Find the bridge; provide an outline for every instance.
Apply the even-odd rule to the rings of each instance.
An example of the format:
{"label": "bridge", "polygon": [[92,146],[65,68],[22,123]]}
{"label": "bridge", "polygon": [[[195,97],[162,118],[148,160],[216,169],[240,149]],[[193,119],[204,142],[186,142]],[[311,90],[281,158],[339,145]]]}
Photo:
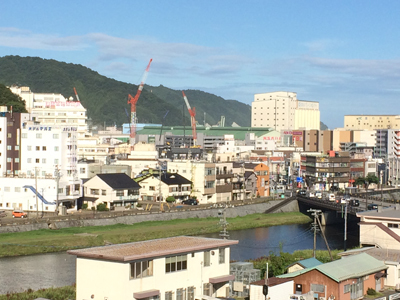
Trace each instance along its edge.
{"label": "bridge", "polygon": [[[297,200],[299,205],[299,209],[302,213],[306,213],[310,209],[319,209],[322,211],[321,224],[326,225],[337,223],[343,223],[346,205],[336,201],[329,201],[326,197],[322,199],[296,195],[295,197],[291,197],[284,200],[276,206],[265,212],[269,213],[279,208],[294,200]],[[369,203],[377,204],[379,210],[383,208],[393,206],[400,203],[400,189],[396,188],[387,188],[380,190],[371,190],[364,192],[353,193],[350,198],[359,200],[359,206],[355,206],[347,205],[347,217],[349,222],[358,222],[359,218],[355,215],[359,212],[366,211]],[[340,199],[342,195],[338,194],[336,199]]]}

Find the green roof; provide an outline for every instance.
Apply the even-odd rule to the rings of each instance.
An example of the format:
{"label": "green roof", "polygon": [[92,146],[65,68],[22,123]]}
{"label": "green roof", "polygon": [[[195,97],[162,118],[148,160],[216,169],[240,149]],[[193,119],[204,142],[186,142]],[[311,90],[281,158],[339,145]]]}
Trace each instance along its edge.
{"label": "green roof", "polygon": [[329,277],[337,282],[340,282],[350,278],[356,278],[371,274],[387,269],[387,266],[382,262],[365,253],[361,253],[361,254],[348,257],[343,257],[342,259],[301,270],[294,272],[281,275],[276,277],[283,278],[290,278],[295,277],[313,270],[317,270],[322,273]]}
{"label": "green roof", "polygon": [[[254,133],[258,137],[266,134],[274,130],[272,128],[264,127],[257,128],[247,127],[211,127],[197,126],[196,129],[197,133],[202,133],[207,136],[222,136],[228,134],[234,135],[235,140],[244,140],[246,133]],[[172,132],[173,135],[191,135],[192,131],[190,126],[182,127],[184,126],[163,126],[162,131],[163,133],[168,132]],[[161,131],[161,127],[157,126],[145,126],[142,130],[138,130],[136,134],[151,135],[159,135]]]}

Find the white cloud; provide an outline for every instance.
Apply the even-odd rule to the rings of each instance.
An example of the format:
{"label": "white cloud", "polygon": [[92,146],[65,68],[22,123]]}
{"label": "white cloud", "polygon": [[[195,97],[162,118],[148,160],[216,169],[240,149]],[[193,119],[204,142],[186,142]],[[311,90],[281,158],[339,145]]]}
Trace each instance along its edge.
{"label": "white cloud", "polygon": [[4,28],[0,28],[0,46],[5,47],[28,49],[41,50],[64,51],[71,51],[82,50],[88,46],[84,43],[84,38],[80,36],[75,36],[61,37],[54,35],[35,34],[27,30],[21,30],[17,28],[6,28],[2,27]]}

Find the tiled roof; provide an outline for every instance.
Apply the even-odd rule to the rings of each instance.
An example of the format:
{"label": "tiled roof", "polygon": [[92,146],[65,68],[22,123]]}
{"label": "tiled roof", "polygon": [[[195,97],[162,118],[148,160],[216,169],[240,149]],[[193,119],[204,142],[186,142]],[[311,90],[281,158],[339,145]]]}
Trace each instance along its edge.
{"label": "tiled roof", "polygon": [[100,178],[102,180],[113,189],[115,190],[130,189],[140,189],[140,185],[137,183],[126,174],[124,173],[105,173],[103,174],[97,174],[96,176]]}
{"label": "tiled roof", "polygon": [[239,242],[236,240],[231,240],[183,236],[175,237],[130,243],[98,247],[76,250],[69,250],[68,253],[79,257],[94,258],[103,260],[122,261],[131,261],[141,259],[145,259],[182,253],[186,253],[229,246]]}
{"label": "tiled roof", "polygon": [[364,252],[380,261],[400,263],[400,251],[396,249],[387,249],[371,247],[364,247],[366,248],[356,249],[350,250],[345,252],[339,253],[339,255],[344,256],[348,256],[353,255]]}
{"label": "tiled roof", "polygon": [[[163,173],[161,177],[161,181],[168,185],[174,185],[191,184],[192,182],[184,177],[176,173]],[[159,174],[153,174],[154,177],[159,178]]]}
{"label": "tiled roof", "polygon": [[387,270],[387,266],[382,262],[365,253],[363,253],[356,255],[350,257],[352,258],[347,257],[331,262],[323,264],[317,266],[278,276],[280,278],[292,278],[308,272],[312,270],[317,270],[322,273],[329,277],[337,282],[340,282],[350,278],[355,278],[367,275],[376,273],[383,270]]}
{"label": "tiled roof", "polygon": [[[272,277],[268,279],[268,286],[270,287],[293,280],[292,278],[284,278]],[[251,285],[256,285],[263,286],[265,283],[265,279],[263,279],[251,283]]]}

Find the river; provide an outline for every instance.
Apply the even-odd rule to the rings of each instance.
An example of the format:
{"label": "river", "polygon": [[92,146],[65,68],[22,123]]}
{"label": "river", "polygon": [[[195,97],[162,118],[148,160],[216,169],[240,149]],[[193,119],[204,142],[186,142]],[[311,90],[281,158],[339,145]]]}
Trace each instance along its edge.
{"label": "river", "polygon": [[[42,288],[66,286],[75,283],[75,256],[69,255],[65,252],[5,258],[0,258],[0,294],[23,291],[29,288],[36,290]],[[268,255],[272,251],[279,254],[280,244],[284,252],[292,253],[296,250],[301,249],[313,249],[313,234],[310,224],[296,224],[294,225],[284,225],[235,231],[229,232],[230,239],[239,240],[239,244],[231,247],[231,260],[242,261]],[[331,249],[343,249],[343,226],[328,226],[323,229],[326,235]],[[353,231],[349,229],[348,233],[347,248],[358,246],[358,230]],[[317,250],[326,250],[325,242],[319,233],[317,236]],[[207,237],[219,238],[218,233],[203,235]],[[356,224],[348,228],[357,228]]]}

